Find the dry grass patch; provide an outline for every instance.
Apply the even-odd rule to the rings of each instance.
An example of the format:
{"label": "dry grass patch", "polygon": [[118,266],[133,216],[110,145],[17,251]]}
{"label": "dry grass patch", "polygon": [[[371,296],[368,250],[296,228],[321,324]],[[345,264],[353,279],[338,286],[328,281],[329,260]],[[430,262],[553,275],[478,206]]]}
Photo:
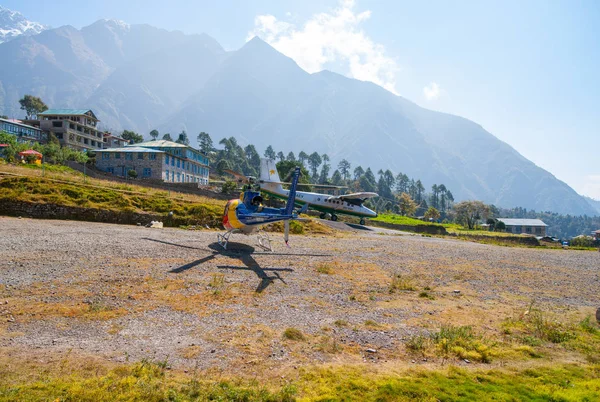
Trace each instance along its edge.
{"label": "dry grass patch", "polygon": [[180,356],[186,359],[194,359],[198,357],[202,351],[202,347],[195,345],[193,345],[179,350],[179,352]]}
{"label": "dry grass patch", "polygon": [[334,354],[341,353],[344,348],[334,337],[325,335],[320,337],[315,346],[315,349],[318,351],[330,354]]}
{"label": "dry grass patch", "polygon": [[334,272],[333,266],[331,264],[327,263],[321,263],[317,265],[316,270],[318,273],[325,274],[333,274]]}
{"label": "dry grass patch", "polygon": [[295,341],[305,341],[306,337],[299,329],[291,327],[292,328],[288,328],[283,332],[282,337],[285,339]]}
{"label": "dry grass patch", "polygon": [[389,293],[394,293],[397,291],[414,291],[415,287],[412,278],[406,275],[397,274],[392,278],[389,289]]}

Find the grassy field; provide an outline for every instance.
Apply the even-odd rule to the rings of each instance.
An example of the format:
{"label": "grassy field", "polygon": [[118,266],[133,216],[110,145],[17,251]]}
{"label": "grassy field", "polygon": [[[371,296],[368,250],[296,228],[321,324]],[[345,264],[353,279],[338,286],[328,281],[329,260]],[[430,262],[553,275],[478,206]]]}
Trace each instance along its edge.
{"label": "grassy field", "polygon": [[600,396],[600,366],[565,365],[557,367],[538,367],[516,370],[495,369],[491,370],[469,370],[452,366],[438,370],[416,369],[406,369],[393,374],[385,373],[364,367],[336,366],[303,368],[294,376],[287,379],[275,372],[269,381],[230,378],[226,376],[209,376],[171,371],[166,361],[158,362],[143,361],[139,363],[111,368],[88,365],[87,370],[73,372],[63,369],[41,373],[34,380],[13,382],[5,376],[0,381],[0,401],[32,401],[36,400],[77,401],[306,401],[484,401],[488,400],[525,401],[596,401]]}
{"label": "grassy field", "polygon": [[413,226],[422,225],[440,225],[448,228],[452,227],[459,228],[461,225],[451,224],[440,224],[421,220],[405,216],[393,214],[380,214],[375,218],[370,218],[370,220],[400,225],[409,225]]}

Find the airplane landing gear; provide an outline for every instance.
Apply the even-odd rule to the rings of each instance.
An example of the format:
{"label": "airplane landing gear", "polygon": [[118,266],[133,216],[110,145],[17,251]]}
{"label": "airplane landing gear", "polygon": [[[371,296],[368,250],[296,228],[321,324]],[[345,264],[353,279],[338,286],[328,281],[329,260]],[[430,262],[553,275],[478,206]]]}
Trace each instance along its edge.
{"label": "airplane landing gear", "polygon": [[337,215],[333,214],[331,216],[331,220],[335,222],[335,221],[339,220],[338,219]]}
{"label": "airplane landing gear", "polygon": [[325,219],[326,217],[326,213],[321,213],[320,215],[320,219]]}
{"label": "airplane landing gear", "polygon": [[361,218],[360,221],[360,225],[363,225],[364,227],[365,223],[366,223],[364,218]]}

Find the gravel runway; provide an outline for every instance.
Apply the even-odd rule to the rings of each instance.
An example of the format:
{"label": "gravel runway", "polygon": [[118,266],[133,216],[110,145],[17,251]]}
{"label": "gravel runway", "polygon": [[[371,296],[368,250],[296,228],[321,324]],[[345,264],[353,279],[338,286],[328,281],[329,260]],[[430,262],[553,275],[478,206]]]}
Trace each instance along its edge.
{"label": "gravel runway", "polygon": [[[63,354],[73,351],[117,362],[136,361],[145,358],[167,360],[173,366],[248,372],[320,362],[400,361],[407,358],[403,351],[403,340],[415,333],[431,331],[443,324],[472,325],[479,330],[499,334],[501,321],[533,304],[559,315],[594,312],[600,303],[600,252],[501,247],[448,239],[365,231],[340,232],[334,236],[291,236],[290,248],[286,248],[280,234],[270,234],[276,252],[270,254],[254,247],[255,238],[234,234],[230,250],[222,251],[216,243],[217,232],[162,229],[81,222],[22,219],[0,217],[0,349],[16,358],[30,353]],[[307,338],[303,341],[291,341],[282,335],[287,328],[298,328]],[[399,276],[411,290],[393,289],[393,280]],[[427,292],[432,298],[419,297],[420,292]]]}

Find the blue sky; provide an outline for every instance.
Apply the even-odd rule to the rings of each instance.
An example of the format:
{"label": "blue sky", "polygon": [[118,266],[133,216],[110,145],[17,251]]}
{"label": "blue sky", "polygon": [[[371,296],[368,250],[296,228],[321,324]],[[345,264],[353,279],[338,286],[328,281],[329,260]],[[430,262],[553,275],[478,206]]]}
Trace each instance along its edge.
{"label": "blue sky", "polygon": [[546,169],[581,193],[600,200],[600,1],[442,1],[412,2],[380,0],[332,1],[199,1],[109,0],[88,3],[66,0],[56,2],[0,0],[3,6],[21,12],[29,19],[56,27],[68,24],[80,28],[102,18],[116,18],[131,24],[144,23],[171,30],[177,29],[187,33],[208,33],[230,51],[240,48],[249,36],[256,33],[310,72],[325,68],[353,77],[373,81],[427,108],[459,115],[473,120],[541,167]]}

